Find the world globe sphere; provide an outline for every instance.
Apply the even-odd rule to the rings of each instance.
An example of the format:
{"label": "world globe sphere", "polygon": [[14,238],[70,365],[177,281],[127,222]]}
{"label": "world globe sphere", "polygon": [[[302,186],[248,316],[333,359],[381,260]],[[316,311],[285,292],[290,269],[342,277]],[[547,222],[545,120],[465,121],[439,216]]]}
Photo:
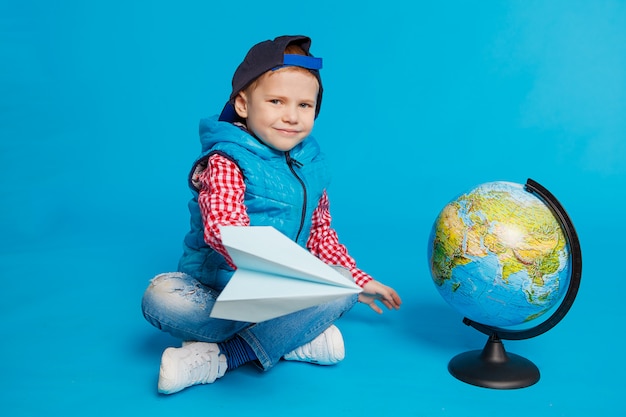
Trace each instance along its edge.
{"label": "world globe sphere", "polygon": [[525,325],[538,319],[559,304],[570,286],[572,259],[569,244],[561,225],[551,209],[539,198],[525,189],[523,185],[511,182],[497,181],[482,184],[455,198],[446,205],[437,217],[432,227],[428,243],[428,257],[432,279],[438,291],[445,301],[466,318],[485,325],[504,328]]}

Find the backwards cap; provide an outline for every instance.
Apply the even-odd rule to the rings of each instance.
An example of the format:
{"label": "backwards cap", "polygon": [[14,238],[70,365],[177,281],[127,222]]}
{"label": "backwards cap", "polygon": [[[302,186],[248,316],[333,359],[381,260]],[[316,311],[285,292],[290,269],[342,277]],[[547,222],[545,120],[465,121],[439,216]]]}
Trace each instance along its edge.
{"label": "backwards cap", "polygon": [[[218,120],[230,122],[236,121],[238,117],[234,109],[234,102],[237,95],[265,72],[287,66],[296,66],[308,69],[318,79],[319,87],[315,117],[319,114],[323,90],[319,71],[322,67],[322,59],[313,57],[309,51],[311,39],[305,36],[281,36],[271,40],[264,41],[253,46],[235,72],[232,81],[232,92]],[[285,54],[286,47],[292,44],[300,46],[307,55],[297,55]]]}

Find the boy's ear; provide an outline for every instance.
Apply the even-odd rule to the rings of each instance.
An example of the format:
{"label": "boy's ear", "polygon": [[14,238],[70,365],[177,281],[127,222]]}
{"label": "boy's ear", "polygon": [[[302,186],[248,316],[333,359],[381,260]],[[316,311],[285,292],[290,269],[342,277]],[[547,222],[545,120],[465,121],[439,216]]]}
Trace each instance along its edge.
{"label": "boy's ear", "polygon": [[247,117],[247,97],[244,91],[240,92],[239,92],[235,99],[234,106],[236,112],[237,112],[238,116],[244,119],[248,118]]}

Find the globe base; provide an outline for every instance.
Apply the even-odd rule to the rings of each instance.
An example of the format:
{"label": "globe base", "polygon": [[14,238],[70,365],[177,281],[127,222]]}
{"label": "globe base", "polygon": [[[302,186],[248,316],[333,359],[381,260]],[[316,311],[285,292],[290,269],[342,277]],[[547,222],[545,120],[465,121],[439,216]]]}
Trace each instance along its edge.
{"label": "globe base", "polygon": [[530,361],[518,355],[506,352],[501,341],[496,335],[492,335],[482,351],[478,350],[466,352],[456,356],[449,362],[448,369],[452,376],[469,384],[481,387],[497,389],[514,389],[527,387],[536,383],[540,377],[539,369]]}

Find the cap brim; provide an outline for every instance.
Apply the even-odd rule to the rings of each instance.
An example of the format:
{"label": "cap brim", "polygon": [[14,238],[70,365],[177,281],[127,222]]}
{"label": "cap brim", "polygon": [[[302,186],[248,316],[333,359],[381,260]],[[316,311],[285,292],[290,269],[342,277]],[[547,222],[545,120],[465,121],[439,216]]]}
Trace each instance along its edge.
{"label": "cap brim", "polygon": [[239,117],[236,112],[233,105],[229,102],[227,102],[222,111],[218,119],[220,121],[232,123],[238,120],[240,118]]}

